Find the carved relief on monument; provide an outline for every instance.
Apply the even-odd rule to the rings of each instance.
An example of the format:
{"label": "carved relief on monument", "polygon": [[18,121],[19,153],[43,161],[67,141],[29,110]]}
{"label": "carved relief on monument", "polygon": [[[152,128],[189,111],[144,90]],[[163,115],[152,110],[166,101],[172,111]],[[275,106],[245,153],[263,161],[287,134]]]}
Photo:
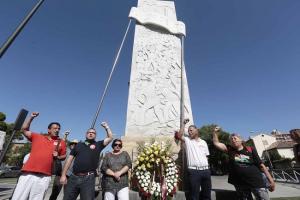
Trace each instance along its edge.
{"label": "carved relief on monument", "polygon": [[[174,1],[146,0],[138,0],[138,7],[131,10],[129,16],[136,20],[135,34],[132,63],[128,103],[126,129],[126,135],[169,135],[179,128],[180,122],[180,107],[181,85],[181,39],[176,35],[185,35],[185,24],[177,20]],[[185,104],[184,115],[189,118],[192,124],[193,121],[186,77],[184,71],[184,90]]]}
{"label": "carved relief on monument", "polygon": [[162,32],[162,30],[154,30],[155,28],[148,29],[143,26],[139,25],[136,28],[139,33],[139,37],[137,39],[136,37],[132,70],[130,87],[132,99],[129,99],[128,108],[129,115],[127,120],[128,128],[133,127],[143,127],[144,130],[149,128],[148,134],[168,134],[172,133],[179,127],[180,103],[180,84],[181,76],[180,72],[181,68],[180,66],[181,48],[180,39],[173,35]]}

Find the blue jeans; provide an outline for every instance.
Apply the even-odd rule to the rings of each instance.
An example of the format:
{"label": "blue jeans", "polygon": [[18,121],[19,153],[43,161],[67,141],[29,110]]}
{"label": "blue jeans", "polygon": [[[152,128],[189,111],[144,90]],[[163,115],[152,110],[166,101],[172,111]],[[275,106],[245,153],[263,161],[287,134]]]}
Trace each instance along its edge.
{"label": "blue jeans", "polygon": [[[188,169],[189,178],[190,186],[190,192],[189,190],[190,198],[192,200],[199,200],[199,195],[201,200],[211,200],[211,176],[210,171],[209,169],[203,170]],[[201,193],[200,190],[200,186],[201,188]]]}
{"label": "blue jeans", "polygon": [[80,194],[80,199],[85,200],[94,200],[95,198],[95,174],[89,174],[91,175],[81,176],[71,175],[68,179],[66,189],[65,191],[63,200],[76,200],[78,195]]}
{"label": "blue jeans", "polygon": [[249,188],[241,186],[235,185],[235,187],[238,197],[239,200],[253,200],[251,192],[254,195],[256,200],[268,200],[270,199],[268,193],[268,189],[264,188]]}

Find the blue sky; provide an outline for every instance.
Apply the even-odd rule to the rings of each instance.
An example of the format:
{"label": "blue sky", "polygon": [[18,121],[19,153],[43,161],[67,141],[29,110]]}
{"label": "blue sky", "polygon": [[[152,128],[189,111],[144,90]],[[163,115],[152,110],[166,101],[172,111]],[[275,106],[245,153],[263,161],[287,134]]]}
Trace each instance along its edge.
{"label": "blue sky", "polygon": [[[187,33],[185,44],[185,60],[195,124],[199,126],[213,123],[218,124],[230,132],[238,132],[247,137],[254,131],[270,132],[275,129],[285,132],[293,128],[299,128],[300,108],[299,76],[300,72],[300,0],[253,0],[249,1],[233,0],[176,0],[177,18],[186,23]],[[7,114],[7,122],[13,122],[21,108],[40,112],[40,116],[32,123],[32,129],[38,132],[45,131],[49,121],[60,121],[63,130],[72,129],[71,138],[83,139],[85,131],[90,125],[118,48],[129,20],[127,16],[131,7],[137,4],[136,0],[85,1],[73,0],[46,0],[0,61],[1,90],[0,101],[0,111]],[[101,121],[107,121],[116,135],[124,135],[126,115],[133,35],[135,29],[131,28],[98,120],[98,139],[103,138],[103,132],[99,126]],[[0,43],[4,42],[37,1],[1,0],[0,5]]]}

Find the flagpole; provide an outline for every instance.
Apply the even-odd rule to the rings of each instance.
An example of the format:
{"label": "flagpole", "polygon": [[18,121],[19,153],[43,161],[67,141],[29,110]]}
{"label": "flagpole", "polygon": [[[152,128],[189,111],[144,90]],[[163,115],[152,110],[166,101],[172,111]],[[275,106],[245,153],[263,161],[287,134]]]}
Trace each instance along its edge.
{"label": "flagpole", "polygon": [[181,39],[181,80],[180,95],[181,99],[180,97],[180,129],[184,127],[184,121],[185,117],[184,112],[184,37],[182,34]]}
{"label": "flagpole", "polygon": [[37,10],[41,5],[44,1],[45,0],[40,0],[34,7],[21,23],[13,33],[6,41],[2,46],[0,49],[0,58],[1,58],[12,43],[18,35],[21,32],[24,27],[35,13]]}
{"label": "flagpole", "polygon": [[[184,106],[184,68],[184,37],[185,39],[184,35],[181,35],[181,77],[180,96],[180,130],[183,130],[183,135],[184,133],[184,121],[185,117]],[[182,182],[183,184],[181,189],[184,190],[186,189],[186,180],[185,176],[186,174],[185,170],[186,166],[185,161],[185,152],[184,145],[181,141],[181,158],[182,178]]]}

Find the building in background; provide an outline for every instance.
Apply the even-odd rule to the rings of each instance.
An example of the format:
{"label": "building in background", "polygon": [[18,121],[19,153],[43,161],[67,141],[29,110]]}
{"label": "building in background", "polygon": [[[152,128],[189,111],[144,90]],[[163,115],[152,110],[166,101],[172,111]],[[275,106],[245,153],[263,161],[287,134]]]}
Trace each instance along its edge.
{"label": "building in background", "polygon": [[[272,155],[275,153],[277,154],[278,153],[281,158],[286,158],[293,159],[294,157],[293,147],[295,143],[293,142],[284,142],[278,141],[269,146],[266,150],[267,151]],[[265,157],[264,154],[263,157]]]}
{"label": "building in background", "polygon": [[257,152],[261,159],[262,158],[263,152],[269,148],[272,144],[276,142],[276,137],[272,136],[273,135],[263,134],[262,133],[255,136],[251,136],[250,139],[253,143],[257,151]]}
{"label": "building in background", "polygon": [[272,131],[271,134],[272,136],[276,138],[276,141],[287,142],[291,142],[293,141],[289,133],[282,133],[278,131],[276,129]]}
{"label": "building in background", "polygon": [[284,158],[294,158],[293,151],[293,147],[294,143],[290,136],[290,134],[286,133],[282,133],[276,130],[272,130],[271,134],[258,133],[260,134],[254,136],[250,136],[250,141],[251,139],[257,151],[259,156],[263,159],[267,154],[265,153],[264,155],[264,151],[268,151],[273,152],[276,150],[281,157]]}

